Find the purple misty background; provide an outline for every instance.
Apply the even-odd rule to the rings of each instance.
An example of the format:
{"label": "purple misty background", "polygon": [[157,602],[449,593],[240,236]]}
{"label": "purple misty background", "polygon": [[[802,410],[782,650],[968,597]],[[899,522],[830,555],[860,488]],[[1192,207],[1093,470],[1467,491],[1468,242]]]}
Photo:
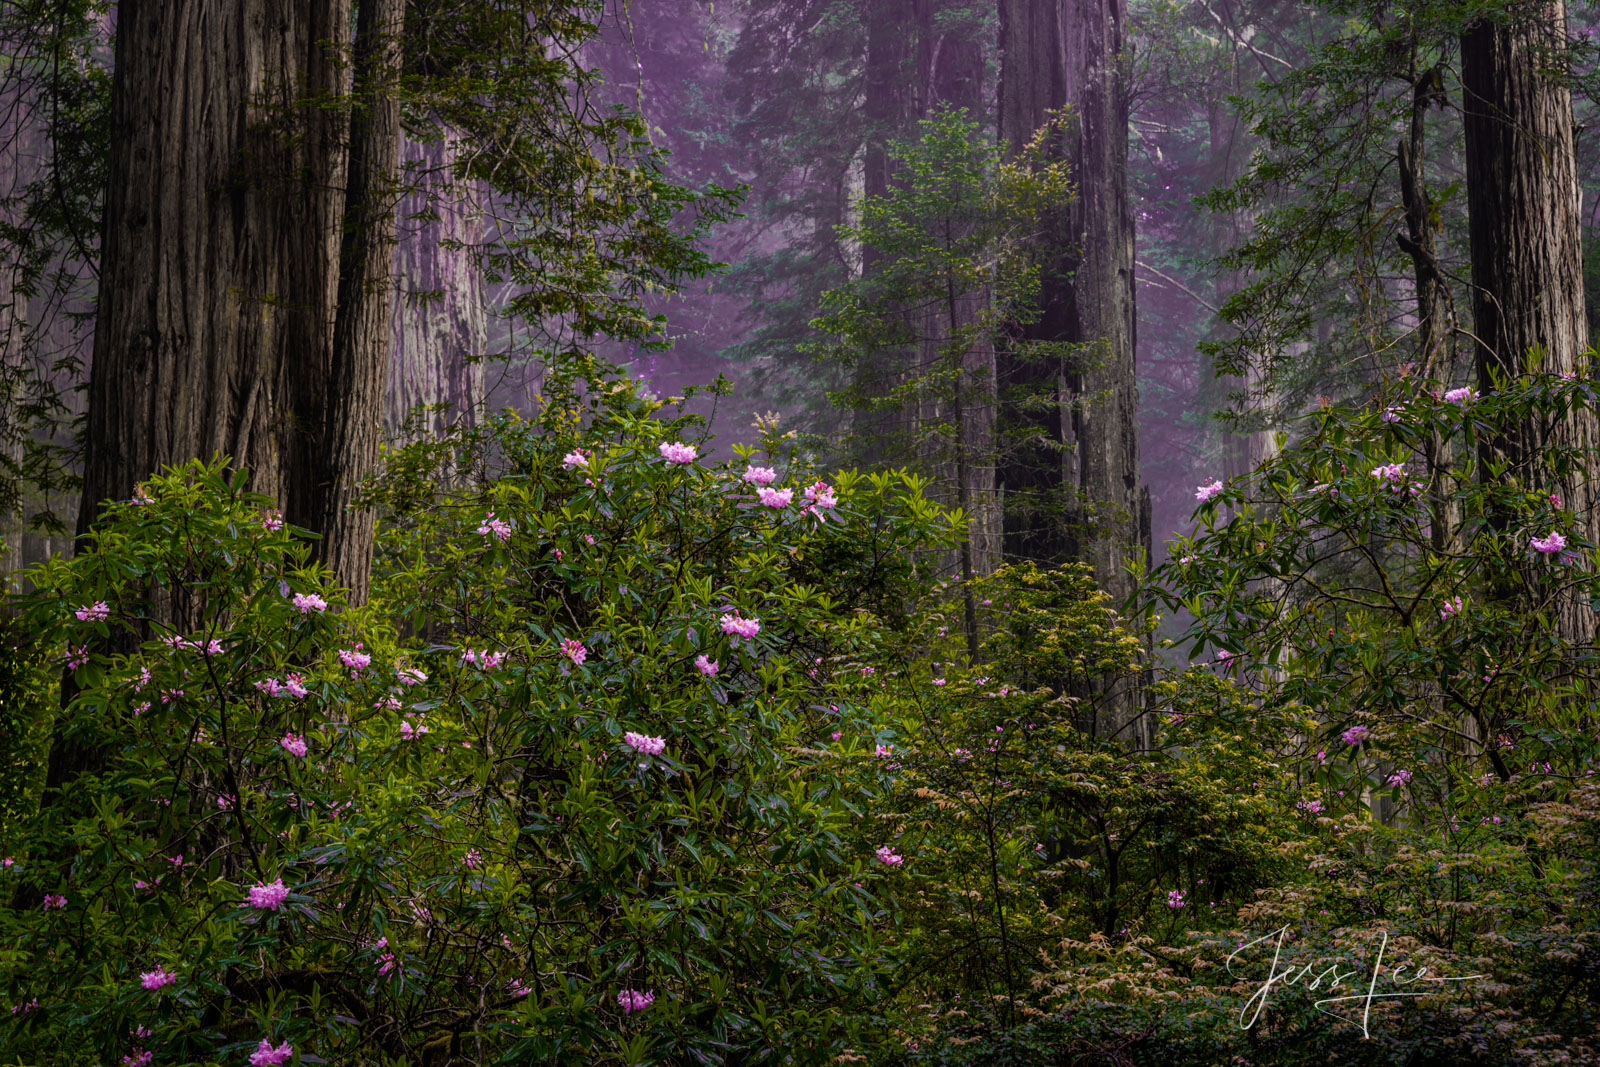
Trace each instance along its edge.
{"label": "purple misty background", "polygon": [[[642,110],[654,142],[670,152],[669,175],[683,185],[748,185],[746,216],[713,231],[711,253],[719,261],[735,264],[749,255],[775,252],[786,244],[785,229],[762,218],[757,204],[792,194],[807,175],[791,173],[776,178],[748,158],[752,145],[742,144],[737,104],[742,89],[727,62],[741,29],[739,4],[708,4],[701,0],[634,0],[626,21],[613,14],[589,56],[605,77],[607,99]],[[1206,337],[1213,317],[1198,301],[1209,285],[1195,268],[1187,278],[1159,279],[1141,269],[1137,294],[1142,474],[1152,493],[1156,563],[1166,558],[1165,540],[1188,527],[1196,486],[1223,474],[1217,428],[1209,413],[1227,392],[1210,383],[1208,365],[1194,345]],[[723,401],[712,426],[720,443],[751,440],[753,415],[783,409],[764,387],[762,372],[729,353],[760,322],[749,294],[724,275],[660,303],[655,309],[666,315],[673,349],[663,353],[635,353],[612,345],[605,353],[651,383],[658,396],[678,395],[686,385],[709,383],[722,373],[735,382],[735,393]],[[1208,169],[1183,166],[1190,146],[1165,145],[1148,135],[1132,137],[1129,156],[1140,250],[1153,238],[1169,245],[1199,238],[1206,224],[1190,200],[1208,187]],[[1135,124],[1165,126],[1150,114],[1168,101],[1143,93],[1136,103]],[[987,123],[993,136],[996,70],[992,54],[983,87]],[[1181,97],[1174,106],[1194,112],[1195,100]],[[791,373],[803,373],[804,356],[795,356]],[[1196,246],[1194,257],[1209,254]]]}

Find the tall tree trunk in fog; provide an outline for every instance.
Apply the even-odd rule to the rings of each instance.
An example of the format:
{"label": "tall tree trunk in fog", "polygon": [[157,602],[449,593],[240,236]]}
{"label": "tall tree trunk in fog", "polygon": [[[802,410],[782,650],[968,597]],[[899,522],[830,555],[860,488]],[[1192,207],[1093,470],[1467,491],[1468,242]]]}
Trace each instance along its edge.
{"label": "tall tree trunk in fog", "polygon": [[[1016,151],[1047,121],[1047,112],[1066,106],[1072,111],[1061,148],[1077,185],[1077,198],[1061,212],[1043,250],[1042,318],[1026,335],[1031,339],[1078,344],[1076,359],[1030,366],[1007,353],[1000,374],[1002,390],[1044,390],[1046,400],[1031,412],[1014,406],[1012,417],[1029,425],[1047,445],[1017,449],[1001,461],[1007,498],[1014,490],[1060,492],[1065,515],[1006,517],[1007,551],[1016,556],[1051,559],[1074,556],[1091,562],[1098,582],[1120,602],[1134,590],[1124,563],[1149,550],[1149,496],[1139,479],[1135,356],[1134,231],[1128,196],[1129,59],[1124,45],[1125,0],[999,0],[1001,67],[999,126],[1002,139]],[[1097,729],[1126,735],[1136,716],[1136,693],[1118,694]]]}
{"label": "tall tree trunk in fog", "polygon": [[1007,522],[1007,552],[1017,556],[1049,559],[1076,556],[1093,562],[1097,579],[1119,599],[1133,589],[1123,564],[1148,546],[1148,494],[1139,483],[1133,270],[1134,234],[1127,189],[1128,57],[1124,50],[1125,4],[1120,0],[1000,0],[1001,61],[1000,134],[1014,151],[1028,141],[1053,109],[1069,106],[1073,115],[1062,148],[1077,184],[1078,198],[1062,212],[1045,252],[1041,320],[1026,333],[1030,339],[1078,344],[1081,357],[1032,368],[1009,355],[1001,369],[1002,389],[1053,389],[1056,403],[1041,406],[1028,422],[1051,446],[1019,449],[1002,464],[1006,490],[1058,489],[1064,493],[1065,522],[1050,516]]}
{"label": "tall tree trunk in fog", "polygon": [[408,189],[397,210],[397,242],[394,265],[396,289],[391,309],[391,353],[384,430],[398,436],[416,406],[441,407],[421,423],[423,433],[439,433],[452,423],[472,425],[484,395],[484,369],[481,360],[487,344],[487,317],[482,278],[475,255],[483,240],[482,206],[476,184],[464,186],[453,178],[456,144],[447,136],[428,143],[402,138],[402,163],[411,169],[406,178]]}
{"label": "tall tree trunk in fog", "polygon": [[342,229],[322,481],[326,487],[318,554],[357,604],[367,599],[376,512],[351,506],[360,482],[372,472],[378,458],[389,356],[391,279],[400,128],[400,106],[394,83],[399,71],[405,0],[361,0],[356,31],[348,174]]}
{"label": "tall tree trunk in fog", "polygon": [[102,236],[98,304],[88,396],[83,502],[78,530],[87,529],[103,500],[129,498],[136,483],[165,466],[222,452],[250,471],[249,488],[278,499],[291,523],[320,528],[321,441],[331,348],[341,160],[339,112],[327,105],[343,95],[342,63],[330,51],[349,34],[345,5],[266,0],[257,5],[176,3],[169,0],[124,0],[118,6],[109,175]]}
{"label": "tall tree trunk in fog", "polygon": [[[1577,179],[1571,97],[1566,85],[1543,72],[1559,60],[1565,41],[1565,20],[1562,0],[1528,6],[1498,19],[1484,18],[1469,28],[1460,41],[1477,372],[1480,390],[1492,388],[1491,370],[1513,377],[1529,368],[1529,348],[1543,347],[1545,372],[1571,372],[1587,346],[1580,236],[1580,188]],[[1594,450],[1600,440],[1594,417],[1583,413],[1550,424],[1528,423],[1517,432],[1483,443],[1480,468],[1487,477],[1489,461],[1502,457],[1514,477],[1550,446]],[[1566,506],[1577,514],[1591,540],[1600,535],[1593,476],[1559,487]],[[1557,626],[1564,637],[1585,642],[1594,636],[1594,612],[1571,599],[1561,605]]]}
{"label": "tall tree trunk in fog", "polygon": [[[21,393],[23,382],[23,351],[27,314],[27,297],[17,284],[21,267],[17,260],[18,249],[0,248],[0,448],[13,466],[22,460]],[[0,221],[10,226],[20,221],[11,203],[32,175],[25,173],[25,161],[29,154],[24,143],[28,128],[28,110],[18,90],[0,99],[0,181],[7,185],[0,193],[6,204],[0,211]],[[0,551],[0,577],[8,592],[16,587],[13,576],[22,568],[23,516],[18,483],[17,498],[0,498],[0,536],[5,541]],[[7,474],[7,484],[14,482]]]}
{"label": "tall tree trunk in fog", "polygon": [[[863,169],[863,193],[867,198],[888,196],[892,185],[888,147],[891,140],[904,136],[914,101],[914,84],[911,77],[915,40],[915,0],[873,0],[863,8],[867,26],[863,112],[866,122]],[[853,431],[862,463],[875,466],[888,465],[903,457],[915,412],[861,409],[856,414]],[[884,397],[900,383],[907,369],[902,363],[917,358],[918,353],[883,351],[864,359],[857,368],[855,385],[863,401]],[[870,246],[863,250],[862,274],[872,275],[881,255]]]}

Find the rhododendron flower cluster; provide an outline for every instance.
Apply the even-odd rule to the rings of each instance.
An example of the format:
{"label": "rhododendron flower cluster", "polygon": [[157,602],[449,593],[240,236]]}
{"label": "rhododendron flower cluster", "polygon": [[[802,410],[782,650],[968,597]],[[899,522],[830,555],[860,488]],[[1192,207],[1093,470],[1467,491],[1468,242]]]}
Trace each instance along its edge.
{"label": "rhododendron flower cluster", "polygon": [[96,601],[92,605],[78,609],[73,613],[79,621],[103,621],[109,617],[109,607],[105,601]]}
{"label": "rhododendron flower cluster", "polygon": [[722,632],[729,635],[746,638],[752,638],[760,632],[760,620],[756,618],[746,619],[733,612],[722,615],[720,619],[720,627]]}
{"label": "rhododendron flower cluster", "polygon": [[304,758],[307,753],[307,746],[304,738],[293,733],[286,733],[279,743],[281,747],[296,757]]}
{"label": "rhododendron flower cluster", "polygon": [[43,899],[43,907],[45,910],[58,909],[64,909],[67,903],[67,899],[64,895],[54,894],[46,894]]}
{"label": "rhododendron flower cluster", "polygon": [[1464,386],[1447,391],[1443,395],[1443,399],[1447,402],[1463,406],[1479,398],[1479,393],[1474,389]]}
{"label": "rhododendron flower cluster", "polygon": [[165,971],[164,967],[159,966],[156,970],[148,972],[141,972],[140,981],[143,988],[149,991],[156,991],[167,985],[175,983],[178,978],[175,974]]}
{"label": "rhododendron flower cluster", "polygon": [[302,615],[315,611],[319,613],[325,612],[328,606],[326,601],[319,594],[295,594],[292,602]]}
{"label": "rhododendron flower cluster", "polygon": [[661,737],[654,737],[631,731],[624,734],[624,742],[640,753],[646,755],[658,755],[665,749],[665,739]]}
{"label": "rhododendron flower cluster", "polygon": [[885,845],[878,847],[875,851],[875,856],[882,863],[888,866],[894,866],[903,863],[903,857],[893,851],[891,846]]}
{"label": "rhododendron flower cluster", "polygon": [[293,1055],[293,1048],[286,1040],[275,1049],[269,1039],[263,1038],[254,1052],[250,1056],[250,1067],[279,1067],[290,1060]]}
{"label": "rhododendron flower cluster", "polygon": [[770,486],[777,478],[777,473],[773,468],[752,466],[748,466],[741,479],[750,484],[758,486]]}
{"label": "rhododendron flower cluster", "polygon": [[1440,619],[1444,620],[1461,615],[1464,609],[1464,601],[1459,595],[1451,599],[1445,600],[1440,610]]}
{"label": "rhododendron flower cluster", "polygon": [[338,657],[342,664],[351,670],[352,674],[358,675],[366,669],[371,663],[371,655],[362,650],[362,645],[358,644],[354,649],[342,649],[338,651]]}
{"label": "rhododendron flower cluster", "polygon": [[1224,487],[1221,480],[1214,480],[1198,487],[1194,498],[1199,502],[1203,503],[1209,501],[1222,492]]}
{"label": "rhododendron flower cluster", "polygon": [[1413,772],[1406,769],[1396,769],[1387,778],[1387,783],[1391,786],[1402,786],[1408,783],[1413,777]]}
{"label": "rhododendron flower cluster", "polygon": [[1358,724],[1347,728],[1341,735],[1343,741],[1348,745],[1353,747],[1362,745],[1370,735],[1370,730],[1367,726]]}
{"label": "rhododendron flower cluster", "polygon": [[1534,538],[1530,540],[1530,547],[1540,553],[1548,555],[1562,551],[1566,545],[1566,540],[1563,535],[1556,531],[1552,531],[1546,538]]}
{"label": "rhododendron flower cluster", "polygon": [[623,989],[617,996],[618,1003],[624,1014],[646,1010],[653,1003],[655,996],[653,992],[631,990]]}
{"label": "rhododendron flower cluster", "polygon": [[426,673],[416,668],[408,668],[397,669],[396,676],[398,681],[407,686],[416,686],[425,683],[428,677]]}
{"label": "rhododendron flower cluster", "polygon": [[805,497],[808,503],[806,510],[817,518],[825,521],[828,513],[837,507],[838,501],[831,486],[824,482],[818,481],[805,489]]}
{"label": "rhododendron flower cluster", "polygon": [[757,495],[761,505],[773,508],[780,508],[787,507],[793,500],[793,490],[788,488],[782,489],[775,489],[763,487],[757,490]]}
{"label": "rhododendron flower cluster", "polygon": [[1186,894],[1184,890],[1170,890],[1167,896],[1167,906],[1171,909],[1180,909],[1186,906]]}
{"label": "rhododendron flower cluster", "polygon": [[401,738],[405,740],[412,740],[430,732],[430,728],[420,719],[414,722],[408,719],[402,721],[399,728]]}
{"label": "rhododendron flower cluster", "polygon": [[709,677],[717,674],[719,670],[719,665],[717,661],[711,660],[705,653],[697,656],[694,662],[697,669],[701,674]]}
{"label": "rhododendron flower cluster", "polygon": [[576,639],[567,638],[561,641],[561,652],[576,665],[582,665],[587,658],[588,652],[583,643]]}
{"label": "rhododendron flower cluster", "polygon": [[273,512],[269,512],[262,518],[262,524],[265,529],[271,532],[278,532],[284,527],[284,521],[279,513]]}
{"label": "rhododendron flower cluster", "polygon": [[486,516],[484,523],[478,527],[476,532],[481,535],[493,535],[502,543],[508,542],[513,532],[512,527],[504,520],[496,518],[495,513],[491,510]]}
{"label": "rhododendron flower cluster", "polygon": [[270,883],[259,883],[248,888],[246,905],[250,907],[266,910],[278,910],[290,894],[281,877]]}
{"label": "rhododendron flower cluster", "polygon": [[563,469],[587,468],[589,463],[588,454],[582,449],[574,449],[563,457]]}
{"label": "rhododendron flower cluster", "polygon": [[1402,415],[1400,409],[1396,407],[1387,407],[1380,415],[1380,419],[1386,423],[1396,423],[1401,421]]}
{"label": "rhododendron flower cluster", "polygon": [[684,444],[680,442],[663,442],[659,445],[658,452],[668,463],[687,464],[694,462],[697,456],[696,446]]}
{"label": "rhododendron flower cluster", "polygon": [[461,664],[469,666],[476,666],[484,670],[494,670],[501,666],[506,657],[506,653],[485,651],[479,652],[467,648],[461,655]]}

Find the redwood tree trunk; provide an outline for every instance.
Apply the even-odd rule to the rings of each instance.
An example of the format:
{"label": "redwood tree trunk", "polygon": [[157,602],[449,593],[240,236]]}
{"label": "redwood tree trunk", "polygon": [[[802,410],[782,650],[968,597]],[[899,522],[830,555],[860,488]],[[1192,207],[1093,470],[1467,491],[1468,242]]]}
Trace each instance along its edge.
{"label": "redwood tree trunk", "polygon": [[339,258],[338,285],[321,486],[325,486],[319,555],[355,603],[365,602],[369,587],[376,512],[354,504],[359,484],[375,467],[381,441],[391,322],[389,318],[401,109],[394,82],[399,72],[405,0],[361,0],[356,30],[349,161]]}
{"label": "redwood tree trunk", "polygon": [[[1542,347],[1544,372],[1571,372],[1588,345],[1580,237],[1580,187],[1577,179],[1571,97],[1566,85],[1542,72],[1566,43],[1562,0],[1528,5],[1497,20],[1481,19],[1461,37],[1461,56],[1477,378],[1481,391],[1493,388],[1492,372],[1514,377],[1530,368],[1529,349]],[[1482,446],[1481,470],[1498,457],[1508,463],[1508,477],[1531,471],[1547,448],[1579,448],[1593,456],[1600,437],[1593,415],[1581,412],[1553,422],[1533,422]],[[1592,541],[1598,537],[1593,478],[1574,477],[1558,489]],[[1594,638],[1594,612],[1571,597],[1559,607],[1558,628],[1564,637],[1582,643]],[[1528,489],[1538,491],[1552,487],[1533,484]]]}
{"label": "redwood tree trunk", "polygon": [[[1038,404],[1033,413],[1013,407],[1044,444],[1012,454],[1001,473],[1009,499],[1012,489],[1058,491],[1065,522],[1040,524],[1034,516],[1007,517],[1008,551],[1017,556],[1052,559],[1075,556],[1092,563],[1097,581],[1120,602],[1134,591],[1125,561],[1149,552],[1149,492],[1140,484],[1135,356],[1134,231],[1128,196],[1129,57],[1125,51],[1126,0],[1001,0],[999,125],[1002,138],[1016,151],[1045,123],[1048,111],[1068,106],[1072,116],[1060,147],[1077,184],[1077,196],[1057,217],[1057,227],[1043,255],[1042,319],[1028,333],[1032,339],[1073,344],[1075,356],[1052,365],[1030,367],[1008,356],[1000,374],[1003,389],[1054,389],[1054,403]],[[1115,695],[1098,728],[1126,735],[1136,716],[1136,694]]]}
{"label": "redwood tree trunk", "polygon": [[81,533],[94,519],[103,500],[129,498],[136,483],[165,466],[224,453],[250,472],[249,488],[277,499],[291,522],[321,528],[317,490],[331,345],[333,266],[329,245],[339,223],[340,118],[326,103],[343,95],[342,67],[330,50],[349,33],[346,6],[281,0],[212,4],[189,0],[122,0],[118,7],[110,163],[101,247],[99,297],[89,386]]}
{"label": "redwood tree trunk", "polygon": [[456,145],[447,137],[425,143],[402,137],[402,156],[408,189],[397,210],[397,243],[394,262],[396,289],[391,308],[391,352],[384,424],[386,433],[401,437],[408,418],[419,404],[436,409],[417,428],[425,433],[440,433],[452,424],[473,425],[484,396],[483,356],[487,343],[487,319],[482,277],[475,256],[483,241],[483,215],[476,185],[464,187],[453,179]]}

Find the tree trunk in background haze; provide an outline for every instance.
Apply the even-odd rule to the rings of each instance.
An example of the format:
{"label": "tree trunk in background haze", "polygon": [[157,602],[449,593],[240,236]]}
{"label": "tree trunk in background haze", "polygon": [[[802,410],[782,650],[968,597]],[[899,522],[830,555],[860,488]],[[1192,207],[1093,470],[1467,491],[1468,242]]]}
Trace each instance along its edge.
{"label": "tree trunk in background haze", "polygon": [[[873,0],[863,8],[867,26],[863,112],[866,122],[863,170],[863,194],[868,198],[888,196],[893,182],[888,151],[889,141],[903,137],[915,103],[915,88],[911,78],[916,28],[914,0]],[[891,466],[913,443],[912,425],[917,412],[891,409],[873,410],[861,408],[855,414],[853,430],[861,463],[870,466]],[[864,358],[856,369],[855,384],[862,399],[885,397],[902,382],[907,362],[918,357],[914,349],[903,352],[882,351]],[[872,276],[880,257],[877,249],[863,248],[862,275]]]}
{"label": "tree trunk in background haze", "polygon": [[464,187],[453,178],[456,144],[447,137],[429,143],[402,139],[402,164],[415,169],[406,176],[408,191],[397,209],[396,288],[391,308],[392,346],[384,425],[387,433],[400,436],[411,413],[419,405],[442,408],[425,416],[418,429],[424,434],[438,434],[453,424],[473,425],[484,396],[484,369],[481,360],[487,345],[487,309],[475,252],[483,243],[482,207],[476,185]]}
{"label": "tree trunk in background haze", "polygon": [[349,159],[339,261],[337,298],[321,484],[326,487],[317,553],[357,604],[367,600],[376,517],[374,509],[352,507],[360,482],[375,469],[381,441],[391,325],[390,314],[400,129],[400,103],[394,84],[399,76],[405,0],[361,0],[355,37]]}
{"label": "tree trunk in background haze", "polygon": [[349,27],[344,5],[267,0],[253,7],[125,0],[118,7],[109,178],[101,245],[100,286],[89,387],[81,532],[88,528],[103,500],[130,498],[135,484],[165,466],[224,452],[250,471],[249,488],[278,500],[290,522],[319,529],[325,396],[331,353],[341,150],[339,111],[326,105],[343,96],[342,64],[323,42],[346,40]]}
{"label": "tree trunk in background haze", "polygon": [[[0,248],[0,448],[12,466],[22,459],[21,394],[24,372],[23,352],[27,317],[27,294],[19,290],[17,283],[21,269],[15,248]],[[13,227],[19,220],[11,202],[32,175],[24,164],[29,154],[25,145],[28,123],[26,104],[19,92],[0,100],[0,180],[8,185],[0,194],[6,205],[0,213],[0,222]],[[5,540],[0,552],[0,575],[7,591],[18,588],[14,577],[23,565],[23,517],[19,484],[17,498],[0,497],[0,536]],[[5,479],[7,486],[14,483],[9,474]]]}
{"label": "tree trunk in background haze", "polygon": [[[1529,348],[1544,348],[1544,372],[1571,372],[1588,345],[1580,239],[1580,189],[1577,178],[1571,97],[1566,85],[1541,73],[1565,47],[1565,16],[1561,0],[1522,9],[1503,20],[1480,19],[1461,38],[1461,55],[1477,377],[1480,390],[1493,389],[1491,370],[1513,377],[1529,369]],[[1547,425],[1529,423],[1518,432],[1482,444],[1479,469],[1488,478],[1488,462],[1500,456],[1513,477],[1550,447],[1595,450],[1600,437],[1593,417],[1584,413]],[[1600,534],[1592,475],[1560,487],[1560,493],[1591,541]],[[1594,612],[1569,598],[1559,609],[1558,629],[1566,639],[1587,642],[1595,636]],[[1529,483],[1529,492],[1548,488]]]}
{"label": "tree trunk in background haze", "polygon": [[[1075,556],[1092,563],[1098,582],[1120,602],[1134,590],[1124,563],[1149,549],[1149,496],[1139,479],[1135,353],[1134,231],[1128,196],[1129,58],[1124,48],[1125,0],[999,0],[1001,80],[998,122],[1002,138],[1014,151],[1027,142],[1053,109],[1068,106],[1072,114],[1062,151],[1077,183],[1077,198],[1059,215],[1059,227],[1044,255],[1041,320],[1026,333],[1030,339],[1077,344],[1082,355],[1065,363],[1031,367],[1008,357],[999,374],[1003,389],[1054,387],[1056,403],[1025,420],[1060,449],[1028,447],[1003,460],[1002,479],[1009,496],[1013,488],[1062,492],[1066,520],[1006,519],[1008,555],[1049,560]],[[1104,732],[1125,732],[1136,717],[1136,696],[1124,693],[1100,726]]]}

